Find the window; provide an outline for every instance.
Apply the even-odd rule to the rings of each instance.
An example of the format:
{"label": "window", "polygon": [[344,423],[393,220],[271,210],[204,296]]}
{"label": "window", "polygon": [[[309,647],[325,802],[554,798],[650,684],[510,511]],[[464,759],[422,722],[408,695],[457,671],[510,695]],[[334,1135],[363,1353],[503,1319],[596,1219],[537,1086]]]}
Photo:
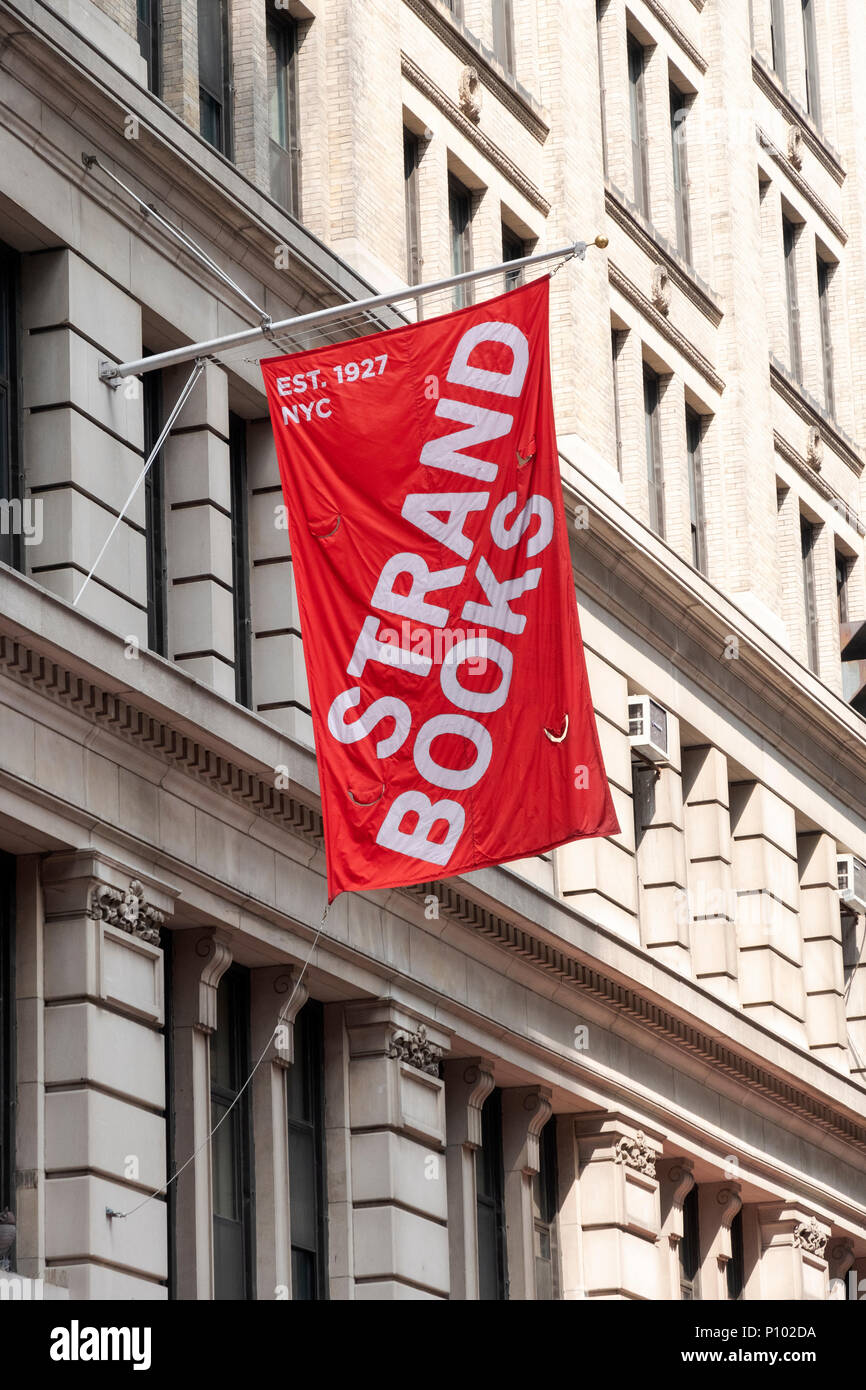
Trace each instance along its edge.
{"label": "window", "polygon": [[145,59],[147,67],[147,83],[149,90],[159,95],[161,90],[161,37],[162,25],[161,0],[137,0],[137,37],[141,56]]}
{"label": "window", "polygon": [[231,485],[233,601],[234,618],[235,696],[237,703],[250,708],[252,703],[251,643],[251,617],[250,602],[246,440],[246,425],[244,420],[235,414],[230,414],[230,463]]}
{"label": "window", "polygon": [[742,1300],[744,1292],[745,1281],[742,1207],[733,1218],[730,1228],[731,1250],[731,1257],[726,1266],[726,1275],[728,1299],[734,1301]]}
{"label": "window", "polygon": [[606,98],[604,52],[604,40],[602,24],[607,0],[596,0],[596,25],[597,37],[601,125],[603,168],[605,180],[609,175],[609,164],[606,119]]}
{"label": "window", "polygon": [[[451,252],[452,274],[459,274],[472,268],[471,225],[472,202],[470,193],[453,175],[449,180],[449,213],[451,236]],[[473,303],[474,298],[471,284],[465,284],[454,288],[453,297],[454,308],[460,308]]]}
{"label": "window", "polygon": [[687,108],[684,97],[675,86],[670,85],[670,112],[673,159],[673,179],[678,250],[685,260],[691,261],[692,252],[686,145],[686,130]]}
{"label": "window", "polygon": [[407,279],[409,284],[419,284],[421,277],[420,226],[418,171],[420,150],[418,137],[405,127],[403,133],[404,157],[404,188],[406,223],[407,265]]}
{"label": "window", "polygon": [[[151,464],[145,479],[145,511],[148,621],[148,647],[162,656],[167,655],[167,581],[165,537],[164,452],[162,447]],[[159,371],[144,373],[142,381],[143,398],[145,458],[149,458],[163,427],[162,379]]]}
{"label": "window", "polygon": [[249,1024],[249,972],[233,964],[220,981],[217,994],[217,1027],[210,1040],[211,1096],[211,1126],[216,1128],[211,1142],[212,1168],[214,1258],[214,1296],[216,1300],[244,1300],[254,1298],[253,1255],[253,1174],[249,1088],[240,1091],[250,1072]]}
{"label": "window", "polygon": [[619,360],[626,337],[625,332],[612,327],[611,332],[611,342],[613,385],[617,465],[619,476],[622,477],[623,453],[619,374]]}
{"label": "window", "polygon": [[542,1129],[539,1141],[540,1167],[532,1182],[536,1284],[536,1299],[546,1301],[559,1298],[558,1255],[556,1237],[556,1221],[559,1205],[558,1201],[556,1147],[556,1119],[552,1116]]}
{"label": "window", "polygon": [[509,74],[514,73],[514,38],[513,5],[512,0],[492,0],[493,46],[495,56]]}
{"label": "window", "polygon": [[481,1116],[482,1146],[476,1152],[477,1227],[479,1271],[479,1299],[484,1300],[502,1300],[507,1297],[501,1092],[495,1088],[484,1103]]}
{"label": "window", "polygon": [[686,429],[692,562],[697,569],[706,574],[706,543],[701,448],[703,429],[703,422],[701,416],[693,408],[686,406]]}
{"label": "window", "polygon": [[20,509],[22,492],[19,453],[17,363],[18,314],[17,309],[18,283],[18,257],[0,244],[0,501],[12,504],[0,510],[0,562],[21,568],[21,514],[16,515],[15,506]]}
{"label": "window", "polygon": [[645,65],[645,51],[634,36],[628,35],[628,59],[631,138],[635,204],[646,217],[650,217],[649,186],[647,151],[648,147],[644,77]]}
{"label": "window", "polygon": [[16,860],[11,856],[0,852],[0,1209],[15,1207],[15,1134],[16,1094],[14,956],[15,904],[15,878]]}
{"label": "window", "polygon": [[443,0],[444,5],[452,14],[455,20],[462,22],[463,18],[463,0]]}
{"label": "window", "polygon": [[786,81],[785,43],[784,9],[786,0],[770,0],[770,17],[772,65],[782,83]]}
{"label": "window", "polygon": [[[529,253],[521,238],[503,223],[502,228],[502,259],[506,262],[520,259]],[[522,268],[512,271],[507,271],[505,275],[505,289],[510,290],[524,283],[524,272]]]}
{"label": "window", "polygon": [[322,1300],[327,1298],[326,1193],[324,1162],[323,1021],[322,1005],[310,1000],[299,1012],[294,1024],[294,1063],[286,1072],[288,1124],[288,1147],[292,1257],[292,1300]]}
{"label": "window", "polygon": [[659,412],[660,396],[660,381],[658,376],[648,365],[644,364],[644,402],[650,526],[658,534],[664,537],[664,508],[663,477]]}
{"label": "window", "polygon": [[799,382],[802,378],[802,358],[799,319],[799,308],[796,263],[797,228],[791,220],[783,216],[783,247],[784,251],[789,339],[790,368],[793,375]]}
{"label": "window", "polygon": [[818,52],[814,0],[802,0],[802,10],[804,34],[806,90],[808,111],[816,124],[820,124],[820,98]]}
{"label": "window", "polygon": [[839,621],[846,624],[849,620],[848,584],[852,559],[836,550],[835,555],[836,587]]}
{"label": "window", "polygon": [[296,73],[297,27],[294,21],[285,16],[277,16],[271,4],[267,17],[267,47],[269,111],[270,184],[272,197],[284,208],[295,215],[299,213],[299,183],[300,177],[299,122]]}
{"label": "window", "polygon": [[841,925],[843,968],[843,979],[846,996],[849,995],[855,973],[859,965],[860,953],[857,940],[858,917],[856,913],[842,909],[841,916]]}
{"label": "window", "polygon": [[817,273],[823,370],[826,409],[831,415],[835,414],[834,368],[831,327],[830,285],[833,269],[831,265],[819,255],[817,261]]}
{"label": "window", "polygon": [[801,547],[805,614],[807,641],[808,663],[811,670],[817,673],[819,663],[818,640],[818,623],[814,561],[814,550],[816,539],[816,528],[805,517],[801,516]]}
{"label": "window", "polygon": [[683,1203],[683,1234],[679,1246],[680,1282],[680,1294],[682,1300],[694,1301],[700,1298],[700,1283],[699,1279],[700,1261],[699,1206],[698,1185],[693,1185]]}
{"label": "window", "polygon": [[199,106],[200,134],[223,155],[231,156],[231,74],[228,0],[198,0]]}

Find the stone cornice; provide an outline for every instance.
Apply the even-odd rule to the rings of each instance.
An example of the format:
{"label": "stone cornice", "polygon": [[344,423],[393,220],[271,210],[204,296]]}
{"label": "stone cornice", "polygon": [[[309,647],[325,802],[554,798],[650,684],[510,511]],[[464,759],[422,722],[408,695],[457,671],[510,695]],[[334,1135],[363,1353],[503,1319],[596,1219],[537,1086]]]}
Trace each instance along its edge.
{"label": "stone cornice", "polygon": [[857,513],[804,456],[799,453],[778,431],[774,431],[774,446],[779,455],[813,486],[820,495],[835,505],[841,503],[845,510],[838,509],[846,521],[862,536],[866,536],[866,528]]}
{"label": "stone cornice", "polygon": [[707,318],[714,326],[718,326],[725,314],[722,302],[681,259],[672,246],[655,230],[648,227],[638,212],[615,186],[608,184],[605,190],[605,204],[608,215],[622,227],[636,244],[650,257],[665,264],[671,281]]}
{"label": "stone cornice", "polygon": [[756,125],[756,138],[758,146],[766,151],[801,195],[820,216],[842,245],[847,243],[849,237],[841,222],[789,159],[775,144],[760,125]]}
{"label": "stone cornice", "polygon": [[753,53],[752,58],[753,79],[761,91],[791,125],[796,125],[801,131],[804,143],[841,187],[847,176],[840,157],[816,128],[808,114],[791,97],[782,87],[775,75],[768,70],[760,56]]}
{"label": "stone cornice", "polygon": [[401,71],[408,81],[430,100],[503,176],[509,182],[546,217],[550,211],[550,204],[518,166],[463,113],[457,103],[447,96],[412,59],[403,53],[401,57]]}
{"label": "stone cornice", "polygon": [[505,76],[494,56],[464,25],[458,23],[433,0],[403,0],[409,7],[464,64],[475,67],[482,83],[501,104],[542,144],[549,134],[549,125],[543,109],[524,88]]}
{"label": "stone cornice", "polygon": [[703,74],[707,71],[708,65],[706,60],[691,40],[662,5],[659,0],[644,0],[648,9],[671,36],[699,71]]}
{"label": "stone cornice", "polygon": [[678,351],[715,391],[721,394],[725,388],[725,383],[705,356],[654,306],[652,302],[613,262],[609,262],[609,280],[612,287],[619,291],[666,340]]}
{"label": "stone cornice", "polygon": [[858,445],[841,431],[840,427],[805,392],[801,386],[792,379],[779,361],[771,356],[770,363],[771,382],[774,388],[790,407],[812,428],[816,430],[827,441],[838,456],[859,478],[863,471],[864,461]]}

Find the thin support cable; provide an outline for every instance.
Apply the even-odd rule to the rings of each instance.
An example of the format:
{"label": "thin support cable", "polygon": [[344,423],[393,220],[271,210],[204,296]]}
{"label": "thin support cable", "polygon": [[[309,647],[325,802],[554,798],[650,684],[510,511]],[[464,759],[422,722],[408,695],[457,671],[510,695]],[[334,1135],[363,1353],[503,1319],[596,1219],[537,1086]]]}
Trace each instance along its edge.
{"label": "thin support cable", "polygon": [[165,215],[159,212],[153,204],[148,204],[115,174],[101,163],[97,156],[82,153],[82,161],[86,169],[97,167],[139,205],[145,215],[153,217],[159,224],[179,241],[196,258],[254,309],[259,316],[264,330],[270,330],[271,316],[254,301],[220,265],[181,228]]}
{"label": "thin support cable", "polygon": [[98,565],[105,553],[112,538],[127,512],[139,487],[145,478],[154,460],[157,456],[205,366],[204,359],[197,359],[189,377],[134,485],[88,573],[72,605],[77,606]]}

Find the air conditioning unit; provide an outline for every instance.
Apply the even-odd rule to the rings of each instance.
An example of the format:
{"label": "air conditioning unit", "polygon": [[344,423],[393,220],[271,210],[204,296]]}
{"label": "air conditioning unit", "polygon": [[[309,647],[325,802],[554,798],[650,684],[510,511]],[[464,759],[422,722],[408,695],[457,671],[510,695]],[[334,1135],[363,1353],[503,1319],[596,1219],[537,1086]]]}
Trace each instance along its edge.
{"label": "air conditioning unit", "polygon": [[668,715],[666,710],[649,696],[629,697],[628,705],[629,727],[629,744],[635,752],[652,761],[660,763],[668,761]]}
{"label": "air conditioning unit", "polygon": [[866,914],[866,863],[852,854],[837,856],[838,886],[840,897],[849,909],[859,914]]}

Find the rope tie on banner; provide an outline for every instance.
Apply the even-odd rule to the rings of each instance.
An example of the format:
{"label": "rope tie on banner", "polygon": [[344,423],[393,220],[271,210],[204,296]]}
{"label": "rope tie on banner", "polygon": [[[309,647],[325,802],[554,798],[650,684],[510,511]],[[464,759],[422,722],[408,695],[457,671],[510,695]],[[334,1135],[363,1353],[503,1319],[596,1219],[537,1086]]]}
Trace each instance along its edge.
{"label": "rope tie on banner", "polygon": [[145,478],[154,460],[158,455],[165,441],[204,368],[205,360],[199,357],[195,363],[192,371],[185,385],[135,483],[73,602],[73,606],[77,606],[98,565],[105,553],[111,540],[125,516],[139,487]]}
{"label": "rope tie on banner", "polygon": [[353,793],[350,787],[345,788],[349,797],[356,806],[363,807],[368,807],[376,804],[383,798],[386,788],[383,780],[381,791],[377,797],[368,802],[358,800]]}
{"label": "rope tie on banner", "polygon": [[562,732],[559,736],[555,734],[545,727],[544,732],[547,738],[553,743],[559,744],[563,742],[567,736],[569,725],[569,716],[567,712],[564,717],[564,724]]}
{"label": "rope tie on banner", "polygon": [[249,1086],[266,1056],[274,1038],[277,1034],[285,1019],[309,965],[321,934],[332,903],[327,903],[320,923],[315,933],[310,949],[286,1002],[280,1011],[277,1022],[253,1068],[230,1104],[202,1142],[167,1181],[128,1211],[118,1211],[106,1206],[105,1212],[107,1219],[125,1219],[133,1215],[157,1198],[166,1194],[168,1189],[211,1142],[216,1132],[225,1121]]}

